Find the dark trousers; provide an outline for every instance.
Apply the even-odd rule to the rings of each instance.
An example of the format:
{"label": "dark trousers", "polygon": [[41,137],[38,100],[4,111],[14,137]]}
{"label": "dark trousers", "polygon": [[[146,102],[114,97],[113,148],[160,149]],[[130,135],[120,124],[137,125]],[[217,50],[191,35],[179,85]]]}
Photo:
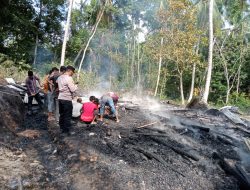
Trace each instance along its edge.
{"label": "dark trousers", "polygon": [[33,96],[29,96],[28,99],[28,110],[31,110],[32,106],[33,97],[34,99],[35,97],[35,99],[37,102],[40,108],[42,109],[43,104],[41,100],[41,98],[38,92],[37,94]]}
{"label": "dark trousers", "polygon": [[62,131],[63,132],[69,132],[69,130],[71,126],[71,120],[73,108],[72,101],[64,100],[60,100],[59,98],[58,102],[59,100],[59,113],[60,115],[59,120],[59,124]]}

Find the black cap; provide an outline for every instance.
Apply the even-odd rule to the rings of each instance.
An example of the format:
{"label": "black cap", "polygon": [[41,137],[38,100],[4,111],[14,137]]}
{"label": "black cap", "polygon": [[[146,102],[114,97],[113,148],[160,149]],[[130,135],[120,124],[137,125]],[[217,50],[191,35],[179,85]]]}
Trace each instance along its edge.
{"label": "black cap", "polygon": [[74,67],[69,65],[69,67],[68,65],[66,69],[68,70],[72,70],[71,71],[75,72],[75,68]]}

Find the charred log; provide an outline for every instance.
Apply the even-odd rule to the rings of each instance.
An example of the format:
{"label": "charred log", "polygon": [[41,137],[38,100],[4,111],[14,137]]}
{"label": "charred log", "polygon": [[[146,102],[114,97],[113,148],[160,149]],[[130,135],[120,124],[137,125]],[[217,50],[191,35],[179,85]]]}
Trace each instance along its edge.
{"label": "charred log", "polygon": [[209,132],[210,130],[210,128],[201,126],[199,125],[190,124],[186,123],[183,121],[179,122],[183,125],[197,129],[201,130],[205,132]]}
{"label": "charred log", "polygon": [[230,164],[224,157],[220,155],[216,152],[215,151],[212,155],[213,159],[220,161],[218,162],[222,169],[227,173],[234,176],[238,181],[240,185],[241,189],[250,189],[250,179],[249,177],[243,169],[237,163],[235,166]]}
{"label": "charred log", "polygon": [[158,138],[152,137],[150,137],[151,139],[159,144],[161,144],[165,146],[166,146],[171,149],[175,152],[181,155],[182,156],[187,157],[195,161],[199,161],[199,156],[197,155],[192,151],[192,152],[189,150],[183,148],[183,149],[176,147],[175,147],[169,143]]}
{"label": "charred log", "polygon": [[167,162],[157,155],[151,152],[145,150],[138,147],[134,147],[135,150],[143,154],[148,158],[150,159],[154,159],[161,163],[166,167],[170,168],[170,169],[184,177],[186,177],[185,175],[174,168],[174,167],[167,163]]}

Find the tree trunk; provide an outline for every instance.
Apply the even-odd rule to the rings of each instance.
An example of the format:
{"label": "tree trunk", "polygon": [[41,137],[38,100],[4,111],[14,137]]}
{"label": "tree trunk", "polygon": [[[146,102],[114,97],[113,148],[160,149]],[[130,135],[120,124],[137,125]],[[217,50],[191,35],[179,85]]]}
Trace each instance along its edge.
{"label": "tree trunk", "polygon": [[137,76],[138,74],[137,87],[138,93],[139,95],[140,89],[141,78],[140,73],[140,45],[138,41],[138,53],[137,57],[138,61],[137,66]]}
{"label": "tree trunk", "polygon": [[[135,39],[134,28],[133,30],[133,43],[132,41],[133,45],[133,52],[131,66],[131,80],[133,83],[135,75],[134,69],[136,69],[134,67],[135,63],[136,49],[136,44]],[[134,26],[134,21],[133,23],[133,28]],[[133,86],[135,84],[134,82]]]}
{"label": "tree trunk", "polygon": [[110,57],[110,61],[109,74],[109,83],[110,83],[109,87],[109,91],[111,91],[112,87],[112,66],[113,62],[112,57]]}
{"label": "tree trunk", "polygon": [[237,96],[239,94],[240,80],[241,68],[241,64],[240,64],[238,73],[237,82],[237,86],[236,90]]}
{"label": "tree trunk", "polygon": [[189,102],[192,100],[193,96],[194,89],[195,77],[196,67],[196,63],[194,63],[193,66],[192,75],[192,79],[190,93],[188,101]]}
{"label": "tree trunk", "polygon": [[204,93],[202,99],[203,102],[207,104],[209,93],[210,86],[211,80],[212,71],[213,55],[213,44],[214,46],[213,39],[214,38],[213,31],[213,8],[214,0],[209,0],[209,44],[208,61],[208,68],[205,87]]}
{"label": "tree trunk", "polygon": [[101,10],[100,14],[98,18],[95,26],[93,30],[92,34],[88,40],[84,50],[83,54],[78,70],[77,76],[77,80],[79,80],[81,68],[86,54],[86,52],[91,41],[94,36],[98,26],[100,22],[102,17],[105,10],[106,5],[108,1],[109,0],[106,0],[104,5],[102,9]]}
{"label": "tree trunk", "polygon": [[230,92],[231,90],[229,82],[227,82],[227,87],[226,98],[226,102],[224,103],[228,104]]}
{"label": "tree trunk", "polygon": [[156,96],[158,91],[159,84],[161,71],[162,61],[162,50],[163,42],[163,38],[161,38],[160,51],[159,64],[158,69],[158,73],[156,86],[154,96]]}
{"label": "tree trunk", "polygon": [[69,0],[69,8],[67,17],[67,21],[65,27],[64,39],[63,42],[61,56],[61,60],[60,65],[63,66],[64,64],[65,58],[66,46],[68,38],[70,24],[71,14],[73,3],[74,0]]}
{"label": "tree trunk", "polygon": [[81,54],[84,49],[85,48],[81,48],[74,60],[73,63],[73,65],[76,65],[76,63],[79,58]]}
{"label": "tree trunk", "polygon": [[164,72],[163,79],[160,92],[160,98],[164,97],[163,96],[163,94],[165,90],[167,78],[167,71],[165,70]]}
{"label": "tree trunk", "polygon": [[127,60],[127,69],[126,67],[127,71],[126,78],[127,84],[129,84],[129,72],[130,58],[130,45],[128,42],[128,48],[127,57],[128,55]]}
{"label": "tree trunk", "polygon": [[180,83],[180,90],[182,105],[186,104],[185,103],[184,98],[183,85],[183,74],[181,71],[180,75],[180,79],[179,77]]}
{"label": "tree trunk", "polygon": [[36,34],[36,43],[35,47],[34,56],[33,65],[36,65],[37,56],[38,42],[39,42],[38,38],[38,34]]}
{"label": "tree trunk", "polygon": [[[194,91],[195,78],[196,68],[196,63],[193,64],[192,77],[191,86],[190,93],[188,101],[188,103],[192,100]],[[196,50],[196,55],[198,55],[199,51],[200,37],[199,38],[198,44]]]}

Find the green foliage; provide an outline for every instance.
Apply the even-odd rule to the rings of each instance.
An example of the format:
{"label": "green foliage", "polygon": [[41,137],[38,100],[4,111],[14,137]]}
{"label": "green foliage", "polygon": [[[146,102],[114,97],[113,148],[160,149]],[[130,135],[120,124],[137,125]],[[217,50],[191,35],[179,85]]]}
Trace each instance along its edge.
{"label": "green foliage", "polygon": [[[195,87],[203,88],[205,80],[208,45],[208,34],[207,30],[208,20],[208,1],[170,0],[165,1],[159,0],[113,0],[109,0],[102,18],[95,35],[88,48],[81,73],[79,86],[85,91],[95,88],[102,91],[102,83],[110,85],[112,90],[119,89],[133,90],[139,87],[148,92],[154,91],[157,79],[159,56],[163,57],[158,95],[162,98],[178,99],[180,93],[179,76],[183,75],[183,89],[185,98],[189,93],[193,62],[197,65],[196,72]],[[62,25],[68,8],[65,0],[19,0],[15,1],[3,1],[0,8],[0,54],[1,75],[5,77],[13,77],[17,80],[22,80],[26,77],[26,73],[34,59],[35,46],[38,45],[38,62],[49,53],[51,57],[45,63],[37,64],[33,69],[41,75],[45,75],[54,66],[59,67],[59,62],[61,51]],[[214,51],[212,81],[209,101],[220,106],[225,104],[227,85],[225,74],[225,62],[228,67],[228,72],[234,75],[238,73],[239,64],[241,64],[239,95],[235,95],[237,78],[232,82],[233,77],[229,81],[232,86],[229,103],[240,107],[249,106],[250,76],[250,52],[249,47],[250,38],[249,5],[244,1],[222,0],[214,2],[214,20],[216,40]],[[101,0],[92,0],[84,4],[82,0],[80,6],[72,10],[70,35],[67,45],[65,65],[72,65],[75,57],[81,48],[85,46],[105,1]],[[234,26],[233,30],[225,29],[225,19]],[[223,45],[223,58],[217,48]],[[162,36],[164,39],[163,48],[160,44]],[[145,41],[140,40],[143,35]],[[194,51],[198,48],[198,55]],[[38,44],[35,43],[38,36]]]}
{"label": "green foliage", "polygon": [[92,72],[88,72],[84,71],[82,73],[81,71],[80,77],[78,82],[79,82],[78,86],[81,90],[82,88],[84,92],[92,90],[95,90],[97,86],[98,83],[100,82],[98,76],[94,75],[96,74]]}
{"label": "green foliage", "polygon": [[35,67],[33,69],[38,73],[39,73],[40,76],[44,76],[47,75],[52,68],[55,67],[59,68],[59,63],[55,62],[50,62],[52,63],[47,63],[40,65],[33,66]]}
{"label": "green foliage", "polygon": [[43,0],[18,0],[16,1],[8,1],[0,10],[0,16],[1,20],[0,25],[0,52],[5,54],[17,62],[22,61],[22,60],[27,63],[32,63],[34,56],[34,51],[36,44],[36,37],[38,37],[38,42],[40,43],[40,47],[53,49],[55,47],[60,43],[61,27],[61,22],[63,18],[63,13],[61,10],[65,0],[57,0],[53,1]]}
{"label": "green foliage", "polygon": [[244,94],[246,93],[237,94],[236,92],[231,94],[229,104],[232,105],[239,107],[242,111],[247,113],[250,114],[250,100],[249,95]]}
{"label": "green foliage", "polygon": [[25,80],[27,73],[27,71],[31,69],[31,67],[23,61],[15,62],[8,58],[9,57],[3,54],[0,54],[0,78],[7,78],[11,77],[12,78],[16,81],[18,81],[22,82]]}

